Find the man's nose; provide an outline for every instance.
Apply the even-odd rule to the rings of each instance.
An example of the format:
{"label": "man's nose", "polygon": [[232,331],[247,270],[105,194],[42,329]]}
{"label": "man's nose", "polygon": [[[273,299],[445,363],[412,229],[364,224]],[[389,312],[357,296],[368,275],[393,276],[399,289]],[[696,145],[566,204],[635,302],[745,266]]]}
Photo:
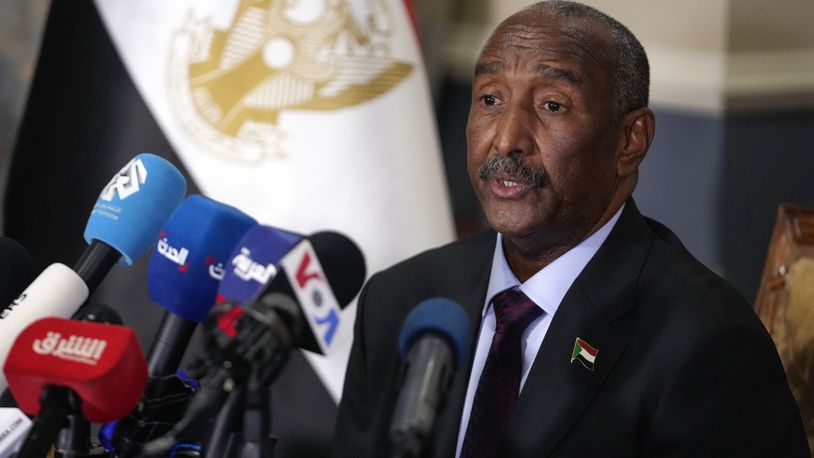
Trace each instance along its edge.
{"label": "man's nose", "polygon": [[509,104],[504,110],[499,119],[496,134],[493,141],[493,148],[498,154],[507,155],[526,155],[534,153],[536,144],[534,136],[535,126],[538,120],[536,112],[532,107],[527,107],[520,104]]}

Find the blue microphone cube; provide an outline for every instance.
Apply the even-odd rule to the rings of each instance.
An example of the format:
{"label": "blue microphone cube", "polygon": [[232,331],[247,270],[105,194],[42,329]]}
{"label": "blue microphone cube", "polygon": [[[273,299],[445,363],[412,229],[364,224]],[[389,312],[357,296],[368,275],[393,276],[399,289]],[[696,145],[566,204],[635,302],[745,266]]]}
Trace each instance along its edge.
{"label": "blue microphone cube", "polygon": [[84,232],[84,238],[89,245],[94,239],[106,243],[121,252],[123,264],[130,265],[147,250],[164,223],[183,198],[186,191],[186,183],[181,173],[168,161],[154,154],[144,153],[136,156],[115,175],[103,189],[92,210]]}
{"label": "blue microphone cube", "polygon": [[148,267],[148,291],[151,299],[168,311],[189,320],[202,322],[215,301],[218,286],[224,275],[230,253],[246,231],[257,224],[254,219],[237,209],[200,195],[192,195],[182,202],[171,216],[161,231]]}
{"label": "blue microphone cube", "polygon": [[243,305],[277,274],[277,264],[284,255],[304,237],[302,235],[265,225],[258,225],[248,230],[235,247],[229,258],[224,278],[220,283],[218,290],[218,302],[233,301]]}

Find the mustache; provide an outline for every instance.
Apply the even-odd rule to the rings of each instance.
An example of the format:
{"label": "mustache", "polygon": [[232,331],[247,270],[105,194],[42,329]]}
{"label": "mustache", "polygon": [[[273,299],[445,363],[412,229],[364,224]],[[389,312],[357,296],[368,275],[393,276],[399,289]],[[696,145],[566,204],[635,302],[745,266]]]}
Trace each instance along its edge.
{"label": "mustache", "polygon": [[546,174],[543,168],[529,165],[517,158],[512,156],[497,154],[487,159],[479,168],[479,180],[486,181],[498,174],[507,175],[518,179],[527,184],[536,184],[541,187],[545,184],[545,178]]}

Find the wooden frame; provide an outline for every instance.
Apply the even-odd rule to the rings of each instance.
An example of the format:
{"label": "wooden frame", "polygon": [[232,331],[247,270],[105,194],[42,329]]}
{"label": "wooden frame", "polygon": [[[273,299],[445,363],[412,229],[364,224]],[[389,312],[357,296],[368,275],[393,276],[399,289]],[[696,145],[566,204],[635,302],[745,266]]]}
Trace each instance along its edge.
{"label": "wooden frame", "polygon": [[792,204],[782,204],[779,208],[755,305],[756,312],[772,336],[784,366],[790,386],[800,409],[810,446],[814,451],[814,209]]}

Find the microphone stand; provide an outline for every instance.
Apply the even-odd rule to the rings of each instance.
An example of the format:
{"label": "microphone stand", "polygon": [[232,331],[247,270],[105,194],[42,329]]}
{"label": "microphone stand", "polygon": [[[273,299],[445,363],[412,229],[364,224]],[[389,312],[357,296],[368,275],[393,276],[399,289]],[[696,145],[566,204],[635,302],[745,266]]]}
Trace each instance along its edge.
{"label": "microphone stand", "polygon": [[41,458],[46,456],[68,415],[73,412],[78,412],[78,405],[80,401],[74,392],[68,388],[55,386],[46,386],[40,397],[40,403],[42,407],[39,414],[33,420],[32,427],[16,458]]}
{"label": "microphone stand", "polygon": [[270,458],[274,456],[275,437],[269,434],[271,422],[271,414],[269,390],[266,380],[260,380],[253,374],[247,384],[240,386],[230,393],[228,400],[219,414],[212,429],[211,439],[204,448],[205,458]]}
{"label": "microphone stand", "polygon": [[56,452],[56,456],[62,458],[77,458],[88,455],[91,449],[90,436],[90,423],[81,416],[71,412],[67,417],[65,426],[59,431],[55,445]]}
{"label": "microphone stand", "polygon": [[223,408],[217,416],[211,432],[209,441],[204,445],[204,458],[210,458],[237,457],[239,444],[237,442],[240,438],[240,432],[243,426],[242,423],[243,418],[241,414],[244,407],[244,402],[245,386],[240,386],[231,392]]}
{"label": "microphone stand", "polygon": [[269,403],[270,395],[269,382],[271,377],[267,370],[262,376],[255,371],[247,385],[244,402],[243,431],[243,441],[239,458],[273,458],[276,438],[269,434],[271,422],[271,408]]}
{"label": "microphone stand", "polygon": [[[70,412],[63,427],[59,432],[55,444],[55,458],[83,458],[108,455],[102,450],[93,450],[93,445],[91,441],[91,424],[80,414]],[[89,248],[77,264],[76,270],[87,272],[108,269],[117,261],[118,251],[109,251],[103,243],[94,240]],[[89,304],[87,302],[72,315],[72,319],[100,323],[104,323],[122,325],[122,320],[113,310],[106,306],[99,304]],[[89,281],[90,276],[86,273],[82,277],[85,281]],[[91,262],[81,259],[92,259],[96,261]],[[96,278],[97,284],[102,278]]]}
{"label": "microphone stand", "polygon": [[199,430],[200,418],[210,418],[240,386],[245,386],[250,398],[247,403],[247,413],[251,425],[258,424],[257,428],[250,431],[249,442],[243,441],[240,457],[270,457],[275,440],[267,436],[270,414],[268,410],[268,386],[279,373],[287,360],[295,335],[299,329],[295,323],[300,312],[297,303],[285,294],[275,293],[264,297],[257,306],[244,308],[238,336],[217,350],[215,357],[204,361],[207,367],[218,367],[214,372],[206,374],[206,379],[201,384],[201,390],[193,397],[185,414],[168,433],[146,444],[142,450],[144,455],[159,455],[169,450],[177,440],[192,431]]}
{"label": "microphone stand", "polygon": [[81,400],[75,392],[67,387],[55,386],[45,386],[40,398],[41,412],[34,418],[31,430],[15,458],[41,458],[47,455],[53,443],[54,447],[54,456],[60,458],[81,458],[106,457],[110,455],[101,448],[91,449],[90,439],[90,424],[81,413]]}

